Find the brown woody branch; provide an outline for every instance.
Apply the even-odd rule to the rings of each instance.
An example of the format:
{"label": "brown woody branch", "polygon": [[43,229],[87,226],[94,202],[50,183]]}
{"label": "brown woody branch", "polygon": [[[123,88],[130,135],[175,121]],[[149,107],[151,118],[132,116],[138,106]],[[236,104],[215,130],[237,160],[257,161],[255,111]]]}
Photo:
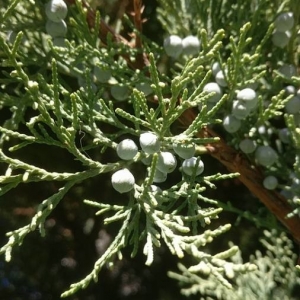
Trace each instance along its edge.
{"label": "brown woody branch", "polygon": [[[266,190],[263,186],[263,175],[258,167],[251,164],[248,159],[231,147],[211,129],[207,127],[198,132],[199,137],[219,137],[220,141],[211,145],[207,145],[206,147],[209,153],[223,164],[231,172],[237,172],[240,174],[239,179],[268,209],[271,213],[275,215],[280,222],[285,226],[298,244],[300,244],[300,218],[296,216],[289,218],[285,217],[292,211],[292,208],[287,201],[282,195],[275,191]],[[115,43],[123,43],[131,47],[133,46],[124,38],[116,33],[101,19],[99,34],[99,37],[104,45],[106,44],[108,35],[111,35],[112,39]],[[138,56],[135,62],[131,62],[127,56],[124,57],[132,69],[142,69],[149,65],[149,61],[145,53],[140,56]],[[194,110],[189,110],[184,113],[180,119],[180,121],[184,126],[188,127],[192,122],[196,116]],[[85,2],[83,2],[83,6],[87,9],[87,22],[90,28],[95,28],[95,12],[91,10]],[[136,24],[141,24],[141,15],[135,11],[141,6],[141,1],[136,0],[132,0],[134,5],[136,18]],[[76,0],[65,0],[69,4],[74,4]],[[138,41],[135,46],[141,47],[142,46],[140,41]]]}

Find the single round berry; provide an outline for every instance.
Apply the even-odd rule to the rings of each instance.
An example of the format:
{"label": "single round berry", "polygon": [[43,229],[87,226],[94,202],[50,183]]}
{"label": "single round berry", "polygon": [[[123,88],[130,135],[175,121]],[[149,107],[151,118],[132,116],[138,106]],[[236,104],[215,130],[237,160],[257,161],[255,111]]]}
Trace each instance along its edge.
{"label": "single round berry", "polygon": [[297,70],[295,66],[291,64],[284,64],[278,69],[279,73],[280,73],[286,77],[290,79],[291,78],[294,76],[297,76]]}
{"label": "single round berry", "polygon": [[108,82],[111,77],[111,72],[109,68],[104,66],[95,66],[93,69],[93,73],[97,81],[101,83],[105,83]]}
{"label": "single round berry", "polygon": [[256,107],[257,103],[257,96],[255,90],[251,88],[246,88],[239,91],[238,91],[237,95],[237,99],[243,102],[247,107],[247,108],[252,109]]}
{"label": "single round berry", "polygon": [[284,88],[284,89],[287,95],[292,95],[296,94],[296,90],[295,86],[291,85],[289,85]]}
{"label": "single round berry", "polygon": [[183,52],[184,54],[189,55],[196,55],[199,53],[200,49],[200,40],[195,36],[187,36],[182,40]]}
{"label": "single round berry", "polygon": [[272,36],[272,41],[274,45],[280,48],[282,48],[286,47],[290,39],[291,35],[292,34],[288,31],[283,32],[279,31],[275,31]]}
{"label": "single round berry", "polygon": [[274,24],[277,31],[284,32],[293,28],[294,24],[294,17],[292,12],[284,12],[280,14],[279,14],[275,20]]}
{"label": "single round berry", "polygon": [[68,10],[66,3],[62,0],[50,0],[45,6],[45,12],[47,16],[48,19],[54,22],[59,22],[64,19],[66,18]]}
{"label": "single round berry", "polygon": [[67,46],[66,41],[64,37],[56,37],[52,39],[52,42],[55,47],[57,47],[66,48]]}
{"label": "single round berry", "polygon": [[234,116],[232,115],[227,115],[223,120],[223,126],[226,131],[230,133],[234,133],[234,132],[238,131],[241,126],[241,121]]}
{"label": "single round berry", "polygon": [[290,141],[290,132],[288,128],[283,128],[279,130],[278,134],[279,138],[281,141],[282,142],[288,144]]}
{"label": "single round berry", "polygon": [[184,159],[190,158],[194,156],[195,152],[195,144],[191,142],[186,143],[182,142],[174,142],[172,146],[175,153],[180,157]]}
{"label": "single round berry", "polygon": [[266,134],[267,134],[267,129],[265,125],[260,125],[262,126],[259,126],[257,130],[259,134],[263,135]]}
{"label": "single round berry", "polygon": [[151,86],[148,82],[141,82],[136,84],[136,89],[137,89],[142,92],[143,92],[145,96],[147,96],[151,94],[152,92],[153,94],[153,90]]}
{"label": "single round berry", "polygon": [[113,174],[111,178],[112,185],[114,189],[120,193],[123,193],[128,192],[134,188],[135,180],[134,176],[133,175],[128,169],[124,168],[124,169],[119,170],[114,173]]}
{"label": "single round berry", "polygon": [[214,103],[218,102],[221,98],[223,94],[221,89],[219,85],[218,84],[214,82],[209,82],[211,83],[208,83],[204,86],[203,91],[209,93],[215,93],[212,97],[208,99],[209,102],[213,102]]}
{"label": "single round berry", "polygon": [[67,31],[67,27],[66,23],[62,20],[61,20],[58,22],[54,22],[50,20],[49,19],[46,23],[46,31],[50,36],[54,38],[55,37],[63,37],[66,35]]}
{"label": "single round berry", "polygon": [[152,155],[149,155],[141,159],[141,161],[144,165],[149,166],[151,163],[152,159]]}
{"label": "single round berry", "polygon": [[161,191],[163,190],[159,187],[155,185],[150,185],[150,189],[151,193],[155,194],[163,192]]}
{"label": "single round berry", "polygon": [[276,152],[272,147],[268,146],[260,146],[256,149],[255,153],[255,157],[258,163],[266,167],[269,166],[270,166],[275,163],[275,162],[278,158],[278,156]]}
{"label": "single round berry", "polygon": [[126,86],[119,84],[118,85],[114,85],[112,86],[110,91],[113,98],[118,101],[122,101],[126,100],[129,96],[129,88]]}
{"label": "single round berry", "polygon": [[214,62],[211,69],[212,69],[212,72],[215,77],[216,75],[221,69],[220,63],[218,62]]}
{"label": "single round berry", "polygon": [[185,159],[182,164],[182,169],[184,173],[190,176],[195,172],[195,174],[196,176],[201,174],[204,170],[204,166],[203,161],[198,158],[194,157],[190,157],[192,158]]}
{"label": "single round berry", "polygon": [[120,142],[117,146],[116,150],[118,155],[121,159],[128,160],[129,160],[133,159],[138,152],[138,148],[134,141],[130,139],[124,139],[124,140]]}
{"label": "single round berry", "polygon": [[245,103],[239,100],[234,100],[236,101],[233,101],[232,111],[232,115],[238,119],[241,120],[245,118],[249,115],[251,111],[245,104]]}
{"label": "single round berry", "polygon": [[215,77],[215,79],[218,85],[223,87],[227,87],[227,84],[224,73],[221,69],[220,71],[218,71]]}
{"label": "single round berry", "polygon": [[160,170],[156,169],[155,172],[154,176],[153,181],[154,182],[158,183],[165,182],[167,178],[167,173],[159,171]]}
{"label": "single round berry", "polygon": [[246,89],[241,89],[243,90],[238,91],[237,95],[237,99],[239,100],[246,101],[251,101],[255,100],[257,96],[256,97],[256,93],[253,89],[249,88],[244,88]]}
{"label": "single round berry", "polygon": [[289,114],[296,114],[300,112],[300,97],[296,96],[293,96],[285,105],[285,111]]}
{"label": "single round berry", "polygon": [[[79,87],[81,87],[85,89],[90,89],[94,92],[98,91],[97,90],[97,86],[92,82],[89,82],[86,78],[82,76],[78,76],[77,79]],[[60,39],[58,38],[54,38],[53,41],[54,44],[54,39]]]}
{"label": "single round berry", "polygon": [[157,166],[156,166],[158,170],[164,173],[169,173],[173,172],[177,165],[177,161],[174,155],[170,152],[160,152],[158,156]]}
{"label": "single round berry", "polygon": [[278,185],[278,181],[276,177],[274,176],[267,176],[263,181],[263,185],[266,189],[270,190],[274,190],[277,186]]}
{"label": "single round berry", "polygon": [[157,135],[151,132],[146,132],[141,134],[139,139],[140,145],[143,151],[148,154],[153,154],[158,152],[160,148],[160,142]]}
{"label": "single round berry", "polygon": [[164,39],[164,48],[168,56],[175,58],[179,57],[179,56],[182,52],[183,49],[182,40],[179,36],[175,35],[171,35]]}
{"label": "single round berry", "polygon": [[243,140],[239,143],[239,147],[241,150],[243,152],[247,154],[252,153],[254,152],[256,148],[256,144],[253,140],[249,139],[245,139]]}

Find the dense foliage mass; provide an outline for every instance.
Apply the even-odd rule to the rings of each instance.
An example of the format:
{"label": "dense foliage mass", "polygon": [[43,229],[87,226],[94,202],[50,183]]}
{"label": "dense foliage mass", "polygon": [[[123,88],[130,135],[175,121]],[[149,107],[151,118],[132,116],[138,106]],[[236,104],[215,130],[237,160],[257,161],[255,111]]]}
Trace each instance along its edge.
{"label": "dense foliage mass", "polygon": [[187,297],[198,299],[299,299],[300,280],[296,253],[300,238],[300,10],[298,0],[226,1],[200,0],[116,1],[51,0],[45,1],[3,0],[0,10],[0,84],[0,161],[1,231],[0,292],[8,299],[57,299],[59,295],[76,299],[180,299]]}

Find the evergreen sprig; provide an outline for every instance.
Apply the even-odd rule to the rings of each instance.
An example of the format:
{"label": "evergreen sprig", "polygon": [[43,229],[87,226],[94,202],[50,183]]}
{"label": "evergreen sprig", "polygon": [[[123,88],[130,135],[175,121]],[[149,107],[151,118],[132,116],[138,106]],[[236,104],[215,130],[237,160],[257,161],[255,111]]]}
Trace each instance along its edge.
{"label": "evergreen sprig", "polygon": [[[239,265],[242,261],[241,254],[236,248],[232,248],[236,252],[232,259],[232,263],[228,263],[224,268],[225,276],[230,279],[232,284],[229,289],[219,284],[218,279],[211,270],[211,265],[205,260],[201,261],[199,265],[187,268],[181,264],[178,266],[182,273],[178,274],[173,272],[169,272],[169,276],[179,281],[183,286],[182,293],[187,296],[199,293],[208,297],[214,297],[217,299],[239,299],[243,298],[251,300],[256,299],[261,297],[267,299],[271,297],[275,299],[286,299],[293,298],[294,294],[294,289],[299,283],[299,277],[294,267],[296,257],[293,253],[293,246],[289,239],[283,234],[279,237],[279,233],[274,230],[272,232],[264,231],[265,238],[260,241],[267,250],[266,255],[258,250],[250,259],[253,264],[257,266],[252,272],[245,272],[244,267],[240,268]],[[283,249],[283,246],[285,250],[281,251],[277,249]],[[252,264],[247,266],[251,268]]]}
{"label": "evergreen sprig", "polygon": [[[240,2],[233,4],[229,1],[199,1],[177,0],[158,1],[157,16],[166,36],[177,35],[178,41],[191,36],[200,42],[194,55],[189,53],[182,42],[182,54],[168,59],[163,49],[142,34],[141,1],[133,1],[132,17],[116,18],[114,28],[107,25],[108,16],[93,11],[84,0],[68,0],[67,35],[52,37],[44,30],[46,19],[44,3],[36,4],[32,1],[8,0],[0,10],[0,52],[2,72],[1,76],[0,107],[9,112],[9,117],[0,124],[0,196],[7,195],[22,184],[60,182],[60,187],[38,205],[28,224],[6,233],[7,241],[0,250],[7,262],[11,260],[14,248],[21,245],[27,235],[38,229],[42,236],[46,235],[45,224],[48,217],[73,189],[125,169],[134,179],[129,183],[123,178],[102,182],[103,194],[98,199],[82,197],[83,203],[95,209],[95,217],[102,219],[104,226],[115,226],[118,230],[111,243],[86,277],[70,286],[60,297],[69,297],[98,279],[99,272],[108,265],[112,267],[129,247],[133,258],[141,250],[145,257],[145,265],[151,266],[156,258],[156,248],[165,247],[179,259],[189,258],[190,266],[178,265],[181,273],[169,272],[170,276],[184,285],[182,293],[187,296],[194,294],[221,299],[266,299],[274,295],[291,297],[293,288],[300,284],[294,265],[295,259],[291,242],[283,232],[266,231],[262,243],[266,250],[266,256],[259,252],[246,263],[242,261],[239,248],[230,242],[227,250],[214,252],[207,250],[211,243],[227,236],[232,224],[223,218],[225,212],[236,213],[239,222],[242,218],[252,221],[257,227],[280,228],[273,215],[266,219],[265,211],[258,208],[258,214],[241,209],[232,202],[217,198],[215,193],[220,187],[220,183],[239,178],[268,207],[299,242],[299,216],[300,148],[299,111],[288,113],[286,107],[293,98],[298,106],[296,91],[290,92],[290,85],[298,86],[300,79],[292,64],[299,63],[296,32],[299,28],[299,10],[295,11],[295,24],[290,35],[289,52],[285,52],[273,46],[277,15],[294,7],[296,0],[287,0],[280,4],[271,0]],[[38,145],[65,152],[77,163],[74,171],[68,171],[63,161],[53,162],[53,170],[39,165],[38,161],[29,162],[21,155]],[[121,159],[119,142],[128,138],[134,147],[144,132],[153,133],[159,146],[153,153],[137,146],[131,159]],[[272,164],[265,163],[256,152],[243,149],[240,143],[246,139],[252,140],[254,147],[272,147],[278,156]],[[245,117],[234,115],[233,107],[237,103],[246,107],[247,99],[237,99],[239,91],[251,88],[257,101]],[[218,81],[214,69],[215,65],[225,78],[221,85],[219,99],[215,101],[216,92],[208,92],[204,90],[208,83]],[[163,152],[173,159],[174,178],[165,171]],[[196,149],[190,157],[176,152],[176,146],[190,145]],[[218,171],[207,158],[210,153],[230,171]],[[122,196],[117,197],[114,184],[123,184],[131,186]],[[230,116],[240,126],[236,130],[225,126],[225,116]],[[278,182],[274,189],[264,183],[267,178],[275,175]],[[192,172],[186,172],[185,165],[195,163]],[[163,183],[156,177],[159,172],[168,180]],[[287,129],[289,136],[280,136],[281,129]],[[278,56],[289,65],[277,62]],[[196,169],[202,162],[204,170]],[[289,158],[282,157],[286,151]]]}

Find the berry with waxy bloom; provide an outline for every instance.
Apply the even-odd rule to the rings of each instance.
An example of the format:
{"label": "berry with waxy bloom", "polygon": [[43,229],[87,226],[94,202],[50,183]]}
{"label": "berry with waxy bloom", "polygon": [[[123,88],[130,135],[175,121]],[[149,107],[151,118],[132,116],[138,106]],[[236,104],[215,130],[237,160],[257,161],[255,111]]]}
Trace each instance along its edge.
{"label": "berry with waxy bloom", "polygon": [[138,152],[138,148],[134,141],[130,139],[124,139],[118,144],[116,149],[117,153],[120,158],[125,160],[129,160],[133,159]]}
{"label": "berry with waxy bloom", "polygon": [[113,85],[110,90],[111,94],[114,99],[118,101],[122,101],[126,100],[129,96],[129,91],[130,91],[128,87],[124,85],[120,84],[116,84],[118,85]]}
{"label": "berry with waxy bloom", "polygon": [[57,37],[63,37],[66,35],[67,31],[67,27],[66,23],[62,20],[61,20],[58,22],[54,22],[50,20],[49,19],[46,23],[46,31],[50,36],[54,38]]}
{"label": "berry with waxy bloom", "polygon": [[289,41],[291,37],[291,32],[289,31],[282,32],[280,31],[275,31],[272,36],[272,41],[274,45],[280,48],[283,48],[287,46]]}
{"label": "berry with waxy bloom", "polygon": [[274,24],[277,31],[284,32],[293,28],[294,24],[294,17],[292,12],[284,12],[280,14],[279,14],[275,20]]}
{"label": "berry with waxy bloom", "polygon": [[200,41],[198,38],[198,37],[190,35],[190,36],[185,37],[182,41],[183,51],[184,54],[189,55],[195,55],[199,53],[200,49]]}
{"label": "berry with waxy bloom", "polygon": [[183,49],[182,40],[179,36],[175,35],[171,35],[166,38],[165,38],[163,46],[168,56],[175,58],[179,57],[179,56],[182,52]]}
{"label": "berry with waxy bloom", "polygon": [[241,121],[238,119],[233,115],[227,115],[223,120],[223,126],[226,131],[230,133],[234,133],[234,132],[238,131],[241,126]]}
{"label": "berry with waxy bloom", "polygon": [[278,184],[278,181],[276,177],[271,175],[269,176],[267,176],[263,181],[263,185],[266,189],[271,190],[272,190],[276,188]]}
{"label": "berry with waxy bloom", "polygon": [[169,173],[173,172],[177,165],[177,161],[174,155],[170,152],[165,152],[163,151],[159,153],[158,157],[157,166],[156,166],[158,170],[164,173]]}
{"label": "berry with waxy bloom", "polygon": [[270,166],[275,163],[275,162],[278,158],[278,156],[276,152],[272,147],[268,146],[260,146],[256,149],[255,153],[255,157],[258,163],[264,166]]}
{"label": "berry with waxy bloom", "polygon": [[245,139],[243,140],[239,143],[239,147],[243,153],[244,152],[246,154],[252,153],[254,152],[256,148],[256,144],[253,140],[249,139]]}
{"label": "berry with waxy bloom", "polygon": [[217,83],[213,82],[209,82],[204,86],[203,91],[207,92],[208,93],[215,93],[212,97],[208,99],[209,102],[213,102],[214,103],[218,102],[221,98],[223,94],[221,89],[219,85]]}
{"label": "berry with waxy bloom", "polygon": [[114,189],[120,193],[123,193],[128,192],[134,188],[135,180],[134,176],[133,175],[128,169],[124,168],[124,169],[119,170],[114,173],[113,174],[111,178],[112,185]]}
{"label": "berry with waxy bloom", "polygon": [[191,142],[186,143],[182,142],[174,142],[172,146],[175,153],[182,158],[186,159],[189,158],[193,157],[195,153],[195,144]]}
{"label": "berry with waxy bloom", "polygon": [[290,114],[296,114],[300,112],[300,97],[298,96],[293,96],[285,105],[285,111]]}
{"label": "berry with waxy bloom", "polygon": [[237,95],[237,99],[241,101],[247,108],[252,109],[256,107],[257,103],[257,96],[255,90],[251,88],[246,88],[239,91],[238,91]]}
{"label": "berry with waxy bloom", "polygon": [[201,174],[204,170],[204,164],[201,159],[199,159],[196,157],[192,157],[188,159],[183,160],[182,167],[183,172],[190,176],[191,176],[194,171],[196,176]]}
{"label": "berry with waxy bloom", "polygon": [[62,0],[51,0],[45,4],[45,12],[48,19],[54,22],[59,22],[64,19],[66,18],[68,10],[66,3]]}
{"label": "berry with waxy bloom", "polygon": [[241,120],[245,118],[249,115],[251,111],[245,104],[245,103],[239,100],[234,100],[236,101],[233,101],[232,111],[232,115],[238,119]]}
{"label": "berry with waxy bloom", "polygon": [[153,154],[159,151],[160,147],[160,142],[158,136],[154,133],[150,132],[146,132],[141,134],[139,139],[140,145],[143,151],[148,154]]}

